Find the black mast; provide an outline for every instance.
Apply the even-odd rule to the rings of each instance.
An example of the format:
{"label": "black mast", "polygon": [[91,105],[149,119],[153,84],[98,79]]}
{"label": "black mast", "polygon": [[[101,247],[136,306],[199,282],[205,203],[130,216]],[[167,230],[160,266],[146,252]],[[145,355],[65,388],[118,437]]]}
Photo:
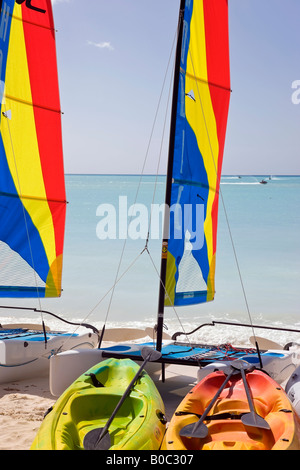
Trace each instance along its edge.
{"label": "black mast", "polygon": [[[177,107],[180,71],[181,53],[183,30],[183,22],[185,6],[185,0],[181,0],[180,7],[178,25],[178,32],[174,78],[171,119],[169,145],[168,162],[166,188],[165,202],[166,206],[170,208],[173,167],[174,144],[175,138]],[[168,245],[169,219],[165,215],[162,249],[159,296],[157,322],[157,341],[156,350],[161,351],[162,346],[163,326],[164,312],[165,290]]]}

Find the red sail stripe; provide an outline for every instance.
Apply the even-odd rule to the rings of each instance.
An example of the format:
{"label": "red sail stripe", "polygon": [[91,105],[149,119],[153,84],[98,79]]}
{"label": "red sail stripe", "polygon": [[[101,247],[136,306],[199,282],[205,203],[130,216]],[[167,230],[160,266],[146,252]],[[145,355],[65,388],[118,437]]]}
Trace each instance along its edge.
{"label": "red sail stripe", "polygon": [[219,146],[218,166],[217,170],[218,174],[217,189],[212,209],[213,237],[213,252],[216,253],[218,209],[218,194],[223,157],[230,95],[229,43],[228,20],[228,0],[203,0],[205,28],[208,83],[219,83],[223,88],[217,87],[209,85],[210,92],[216,121]]}
{"label": "red sail stripe", "polygon": [[60,110],[60,104],[56,56],[55,35],[51,0],[39,0],[38,7],[46,10],[46,14],[29,9],[24,2],[22,6],[23,25],[24,31],[33,104],[38,104],[34,109],[34,114],[42,169],[46,193],[53,219],[55,233],[57,256],[63,253],[65,214],[65,204],[54,202],[55,200],[66,201],[65,189],[62,146],[61,115],[46,108]]}

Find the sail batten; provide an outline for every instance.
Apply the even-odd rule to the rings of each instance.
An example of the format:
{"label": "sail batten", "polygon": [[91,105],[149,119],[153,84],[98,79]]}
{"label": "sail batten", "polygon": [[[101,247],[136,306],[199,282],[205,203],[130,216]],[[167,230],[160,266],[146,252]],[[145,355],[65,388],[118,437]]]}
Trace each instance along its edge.
{"label": "sail batten", "polygon": [[219,189],[218,189],[215,187],[211,187],[201,182],[187,180],[179,179],[174,179],[173,182],[173,184],[179,184],[198,187],[204,188],[210,191],[214,191],[219,193]]}
{"label": "sail batten", "polygon": [[0,77],[3,91],[1,99],[0,132],[0,297],[58,297],[61,293],[61,284],[66,202],[62,145],[61,118],[54,27],[51,0],[39,0],[37,10],[27,6],[27,2],[17,2],[13,0],[3,0],[1,4],[0,29],[0,48],[1,52]]}
{"label": "sail batten", "polygon": [[10,15],[10,16],[12,19],[38,27],[42,28],[47,29],[54,32],[55,30],[53,26],[47,25],[40,23],[36,23],[32,21],[28,20],[25,19],[19,16],[18,16],[11,14]]}
{"label": "sail batten", "polygon": [[61,109],[59,109],[49,106],[37,103],[35,103],[31,101],[27,101],[21,98],[19,98],[15,96],[11,96],[6,94],[7,95],[3,95],[3,98],[6,99],[18,102],[29,106],[34,107],[40,108],[48,111],[57,113],[61,114]]}
{"label": "sail batten", "polygon": [[219,84],[220,83],[215,83],[206,79],[198,77],[190,73],[186,72],[182,69],[181,68],[181,73],[185,74],[187,77],[191,78],[197,82],[199,82],[215,87],[231,92],[232,91],[231,88],[230,88],[225,85]]}
{"label": "sail batten", "polygon": [[41,201],[48,202],[54,202],[59,203],[66,204],[66,200],[62,200],[45,198],[40,197],[28,196],[20,194],[7,193],[0,191],[0,196],[5,196],[22,199],[28,199]]}
{"label": "sail batten", "polygon": [[[178,206],[177,214],[184,214],[185,208],[190,208],[187,218],[183,215],[181,222],[181,238],[178,234],[179,217],[169,217],[169,238],[167,242],[167,255],[165,279],[161,279],[165,286],[164,306],[189,305],[213,300],[215,293],[215,277],[218,207],[220,181],[230,94],[229,48],[228,33],[228,0],[187,0],[180,3],[183,14],[182,33],[179,55],[180,59],[178,78],[177,102],[172,106],[176,111],[171,126],[174,130],[169,159],[169,168],[171,172],[168,176],[170,182],[169,203],[171,207]],[[203,220],[194,220],[198,205],[202,206]],[[201,234],[203,238],[203,243],[196,242]]]}

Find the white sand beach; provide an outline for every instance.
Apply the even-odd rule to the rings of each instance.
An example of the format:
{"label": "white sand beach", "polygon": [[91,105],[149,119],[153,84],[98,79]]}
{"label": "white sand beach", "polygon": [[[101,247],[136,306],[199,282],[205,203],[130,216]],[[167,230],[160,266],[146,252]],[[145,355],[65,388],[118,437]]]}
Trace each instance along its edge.
{"label": "white sand beach", "polygon": [[[29,450],[36,434],[43,420],[44,414],[55,402],[57,398],[52,396],[49,389],[49,381],[48,377],[29,379],[0,385],[0,450]],[[166,416],[169,422],[174,411],[181,400],[196,382],[197,368],[186,366],[171,366],[166,369],[166,380],[163,384],[158,378],[155,383],[161,394],[165,404],[166,410]]]}
{"label": "white sand beach", "polygon": [[46,411],[52,406],[56,399],[51,394],[49,390],[49,381],[47,377],[18,381],[0,385],[0,450],[29,450],[32,442],[40,426]]}

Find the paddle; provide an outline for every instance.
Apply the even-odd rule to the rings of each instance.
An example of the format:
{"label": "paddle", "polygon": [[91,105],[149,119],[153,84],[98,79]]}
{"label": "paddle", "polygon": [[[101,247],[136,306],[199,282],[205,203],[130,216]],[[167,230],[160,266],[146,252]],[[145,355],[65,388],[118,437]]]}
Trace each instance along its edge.
{"label": "paddle", "polygon": [[195,423],[187,425],[180,430],[180,436],[188,437],[201,438],[205,438],[208,434],[208,428],[203,422],[206,418],[209,412],[218,398],[221,393],[226,386],[232,375],[237,373],[235,369],[234,370],[231,365],[227,368],[224,368],[222,371],[225,375],[228,374],[227,377],[217,392],[208,406],[205,410],[200,419]]}
{"label": "paddle", "polygon": [[233,367],[241,372],[242,377],[245,389],[250,410],[250,413],[244,414],[241,419],[244,425],[250,426],[258,428],[270,430],[270,427],[267,421],[255,412],[254,405],[250,393],[249,387],[246,379],[245,370],[249,368],[249,364],[245,361],[241,360],[237,360],[232,363],[232,367]]}
{"label": "paddle", "polygon": [[257,337],[252,336],[249,338],[250,342],[254,345],[256,345],[256,341],[257,342],[260,349],[265,350],[271,350],[269,349],[278,350],[282,350],[283,348],[284,347],[275,342],[265,338],[256,336]]}
{"label": "paddle", "polygon": [[83,444],[85,450],[107,450],[111,447],[111,443],[110,436],[108,432],[110,426],[118,411],[126,399],[129,395],[134,385],[141,374],[145,366],[148,361],[154,361],[158,360],[161,356],[160,352],[149,347],[145,347],[141,350],[141,354],[144,360],[144,361],[137,372],[125,391],[108,421],[107,422],[104,428],[97,428],[87,433],[84,439]]}

